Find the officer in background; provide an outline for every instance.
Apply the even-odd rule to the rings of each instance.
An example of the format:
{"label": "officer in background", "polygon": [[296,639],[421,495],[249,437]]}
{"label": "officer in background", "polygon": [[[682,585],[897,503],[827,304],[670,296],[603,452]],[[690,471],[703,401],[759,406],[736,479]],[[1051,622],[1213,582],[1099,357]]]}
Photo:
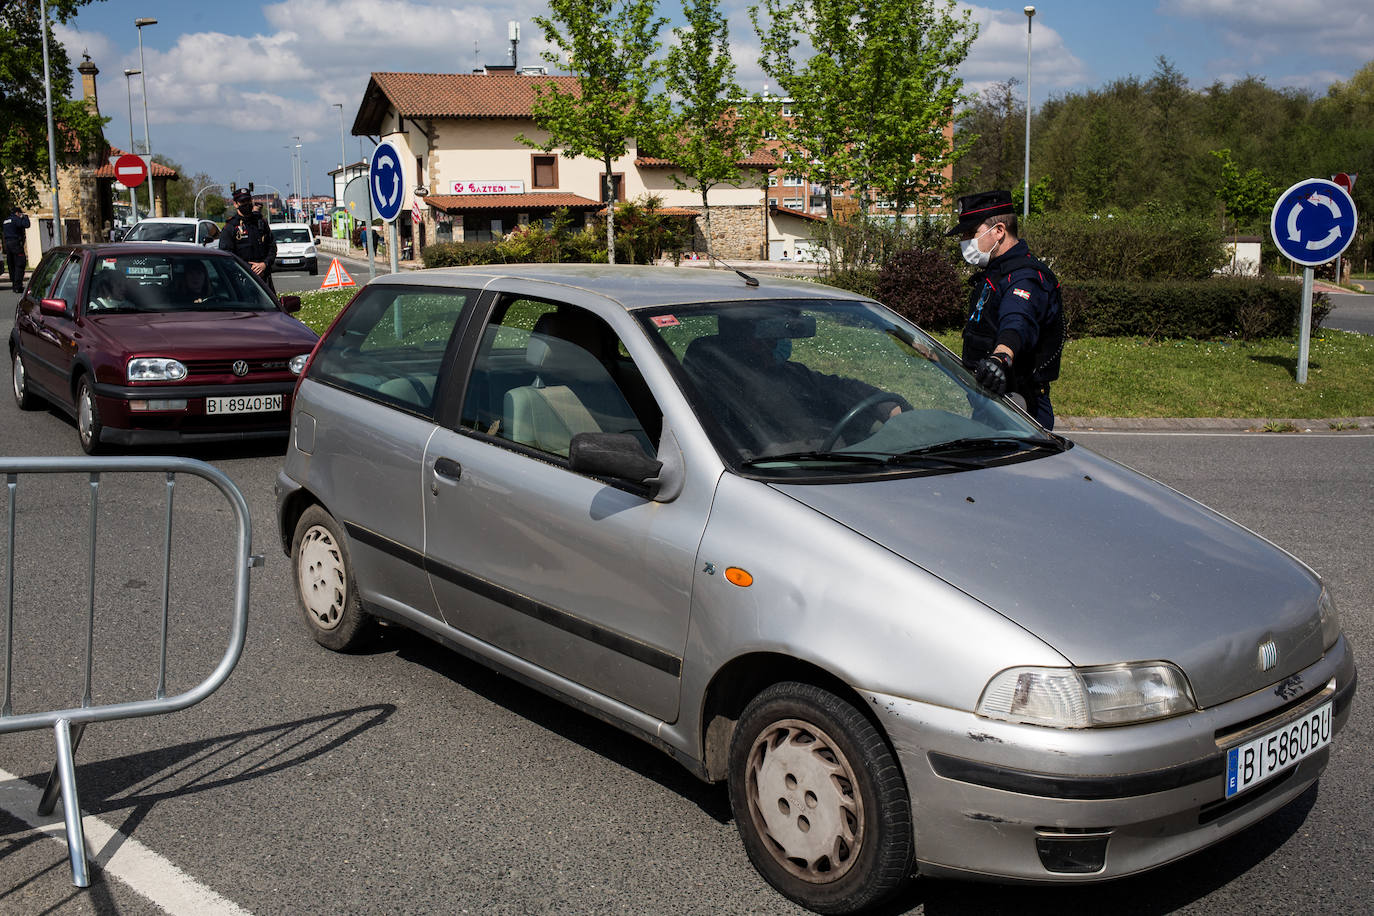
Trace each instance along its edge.
{"label": "officer in background", "polygon": [[25,234],[30,225],[30,218],[23,213],[18,206],[14,206],[11,213],[3,222],[3,248],[6,264],[6,268],[10,275],[12,292],[23,292],[23,279],[27,260]]}
{"label": "officer in background", "polygon": [[238,256],[275,291],[271,278],[271,271],[276,255],[276,245],[269,224],[259,211],[254,209],[251,192],[246,188],[238,188],[232,194],[237,213],[227,219],[219,239],[219,248],[232,252]]}
{"label": "officer in background", "polygon": [[1004,189],[964,196],[958,199],[958,222],[946,235],[960,237],[963,257],[980,271],[973,276],[967,321],[963,330],[962,364],[973,373],[977,382],[996,395],[1017,393],[1026,400],[1027,410],[1045,429],[1053,429],[1054,417],[1049,395],[1050,383],[1058,378],[1066,330],[1060,285],[1051,270],[1031,254],[1026,243],[1018,239],[1018,223],[1010,193]]}

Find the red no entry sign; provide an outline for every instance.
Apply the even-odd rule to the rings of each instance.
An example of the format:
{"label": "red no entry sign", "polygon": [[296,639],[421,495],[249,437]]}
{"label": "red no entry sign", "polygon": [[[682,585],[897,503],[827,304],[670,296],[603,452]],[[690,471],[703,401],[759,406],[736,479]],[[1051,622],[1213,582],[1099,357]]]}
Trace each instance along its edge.
{"label": "red no entry sign", "polygon": [[136,187],[144,182],[148,175],[148,167],[143,158],[137,155],[127,153],[118,157],[114,162],[115,176],[120,183],[127,187]]}

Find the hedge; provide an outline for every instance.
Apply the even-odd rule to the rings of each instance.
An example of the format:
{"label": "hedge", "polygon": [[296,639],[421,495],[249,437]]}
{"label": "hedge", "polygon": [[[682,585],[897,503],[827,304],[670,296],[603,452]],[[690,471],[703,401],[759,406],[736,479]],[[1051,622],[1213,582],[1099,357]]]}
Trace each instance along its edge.
{"label": "hedge", "polygon": [[[1071,337],[1141,336],[1145,337],[1210,339],[1226,337],[1252,339],[1288,336],[1295,332],[1301,311],[1301,286],[1290,281],[1220,277],[1202,281],[1133,282],[1117,281],[1087,281],[1064,284],[1064,299]],[[1332,308],[1324,293],[1313,295],[1312,329],[1319,328]]]}
{"label": "hedge", "polygon": [[1113,215],[1055,213],[1033,217],[1021,230],[1032,252],[1051,267],[1062,282],[1099,281],[1103,280],[1122,281],[1207,280],[1215,269],[1226,265],[1225,235],[1212,221],[1197,216],[1140,211]]}

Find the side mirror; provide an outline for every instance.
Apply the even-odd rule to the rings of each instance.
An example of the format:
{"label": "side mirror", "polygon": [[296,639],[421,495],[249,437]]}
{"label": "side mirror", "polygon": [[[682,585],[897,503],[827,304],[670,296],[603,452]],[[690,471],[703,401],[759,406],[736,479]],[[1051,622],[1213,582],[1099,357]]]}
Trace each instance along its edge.
{"label": "side mirror", "polygon": [[297,312],[301,309],[303,303],[299,295],[280,295],[279,300],[283,310],[289,314]]}
{"label": "side mirror", "polygon": [[663,464],[646,453],[639,440],[632,435],[623,433],[578,433],[573,436],[570,443],[569,461],[573,470],[587,475],[624,480],[641,486],[660,474]]}
{"label": "side mirror", "polygon": [[63,299],[42,299],[40,303],[40,311],[43,315],[47,315],[57,317],[69,317],[68,303]]}

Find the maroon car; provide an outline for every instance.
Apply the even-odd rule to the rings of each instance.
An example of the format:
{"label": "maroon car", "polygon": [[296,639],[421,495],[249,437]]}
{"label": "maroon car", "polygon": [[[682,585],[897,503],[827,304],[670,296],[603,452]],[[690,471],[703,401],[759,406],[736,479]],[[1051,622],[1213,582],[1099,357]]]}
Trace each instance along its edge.
{"label": "maroon car", "polygon": [[227,252],[199,247],[125,243],[57,247],[45,253],[18,304],[10,340],[13,392],[20,409],[33,409],[45,400],[75,417],[82,449],[93,455],[107,445],[145,445],[286,436],[295,381],[318,336],[289,313],[300,309],[299,297],[284,296],[280,302],[240,259]]}

